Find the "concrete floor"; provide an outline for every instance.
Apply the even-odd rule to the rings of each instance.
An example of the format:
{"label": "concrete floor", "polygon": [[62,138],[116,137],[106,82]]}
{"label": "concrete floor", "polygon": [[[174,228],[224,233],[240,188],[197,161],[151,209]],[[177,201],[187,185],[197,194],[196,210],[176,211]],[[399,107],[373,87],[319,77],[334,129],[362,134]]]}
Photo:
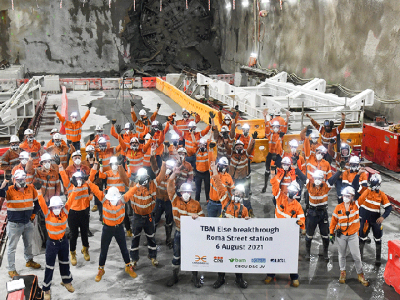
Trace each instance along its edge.
{"label": "concrete floor", "polygon": [[[330,247],[330,262],[326,263],[318,253],[323,250],[319,233],[315,236],[312,247],[312,262],[305,262],[302,257],[305,251],[304,237],[300,238],[299,268],[300,284],[298,288],[290,287],[289,275],[278,275],[273,283],[265,285],[263,281],[265,275],[244,275],[250,286],[243,291],[234,284],[234,274],[226,274],[227,283],[216,291],[211,287],[218,275],[214,273],[204,273],[204,285],[201,289],[194,288],[190,280],[191,273],[181,272],[179,283],[171,288],[167,288],[165,284],[172,272],[172,250],[165,246],[165,232],[161,223],[157,233],[159,267],[153,267],[147,258],[147,247],[141,246],[137,271],[138,277],[134,280],[124,273],[124,264],[116,242],[111,243],[103,279],[99,284],[94,281],[97,271],[100,250],[101,224],[96,213],[91,213],[90,228],[95,235],[89,239],[90,245],[91,262],[84,261],[82,255],[78,253],[78,265],[70,268],[74,279],[75,293],[70,294],[60,285],[61,281],[57,264],[54,273],[52,291],[53,299],[169,299],[331,299],[400,299],[399,295],[393,289],[384,283],[383,274],[387,258],[387,240],[400,239],[398,227],[400,221],[398,213],[393,213],[383,223],[384,229],[382,257],[384,263],[378,268],[374,266],[374,243],[365,247],[363,267],[366,276],[371,282],[371,287],[363,287],[357,280],[354,264],[349,253],[347,269],[348,282],[343,285],[338,282],[339,272],[337,248],[336,244]],[[81,105],[100,96],[100,99],[93,102],[92,113],[85,126],[83,135],[85,142],[97,123],[106,120],[105,131],[109,131],[111,119],[118,115],[118,123],[124,124],[129,117],[130,106],[129,102],[130,96],[126,93],[123,105],[115,101],[116,91],[99,92],[74,92],[68,94],[71,103],[75,101]],[[253,194],[251,200],[257,218],[271,218],[275,215],[271,197],[271,190],[269,186],[266,194],[259,194],[263,184],[264,164],[252,164],[252,186]],[[164,122],[166,117],[175,110],[180,116],[181,108],[170,99],[157,91],[135,91],[135,94],[141,95],[145,98],[138,104],[137,111],[142,108],[153,110],[158,102],[162,103],[159,120]],[[27,270],[23,258],[23,246],[21,241],[17,249],[17,270],[22,274],[37,274],[41,283],[44,277],[45,256],[43,251],[34,259],[43,266],[40,270]],[[391,195],[399,194],[400,189],[397,181],[384,177],[383,190],[390,190]],[[1,267],[0,282],[4,283],[9,280],[6,269],[7,259],[5,258]],[[331,191],[329,198],[329,212],[332,213],[336,203],[336,191]],[[60,95],[51,95],[48,102],[60,103]],[[201,204],[206,212],[205,199],[202,193]],[[3,287],[0,291],[0,299],[6,297]],[[81,116],[87,108],[79,106]],[[111,138],[112,144],[116,146],[116,140]],[[127,238],[128,248],[132,238]],[[82,246],[78,240],[78,250]],[[144,235],[140,243],[143,245]],[[205,123],[198,127],[203,128]]]}

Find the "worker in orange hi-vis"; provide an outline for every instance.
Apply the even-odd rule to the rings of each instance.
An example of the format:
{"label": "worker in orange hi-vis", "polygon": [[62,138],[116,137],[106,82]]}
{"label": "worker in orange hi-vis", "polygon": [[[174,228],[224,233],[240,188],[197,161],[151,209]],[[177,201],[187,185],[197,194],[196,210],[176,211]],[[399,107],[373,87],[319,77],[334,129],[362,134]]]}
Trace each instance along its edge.
{"label": "worker in orange hi-vis", "polygon": [[23,151],[29,152],[33,160],[33,165],[34,167],[38,167],[40,163],[40,155],[41,155],[45,152],[42,147],[41,144],[34,139],[34,133],[32,129],[27,129],[24,131],[25,139],[19,146]]}
{"label": "worker in orange hi-vis", "polygon": [[[300,193],[301,190],[299,185],[296,181],[292,181],[285,192],[280,193],[276,200],[275,213],[275,218],[292,218],[297,219],[296,223],[300,226],[302,235],[306,235],[305,224],[305,217],[304,212],[299,202],[295,200],[296,196]],[[299,287],[298,273],[294,274],[290,274],[291,282],[292,287]],[[264,280],[267,285],[274,279],[275,275],[276,274],[267,274],[266,280]]]}
{"label": "worker in orange hi-vis", "polygon": [[26,168],[27,162],[31,159],[29,153],[25,151],[22,151],[19,156],[19,160],[20,162],[18,165],[14,166],[11,172],[12,176],[14,176],[17,170],[21,170],[25,172],[26,176],[26,182],[27,184],[31,184],[33,180],[33,174],[27,174]]}
{"label": "worker in orange hi-vis", "polygon": [[161,105],[160,103],[157,103],[157,108],[150,118],[150,120],[148,119],[146,111],[142,108],[139,112],[139,116],[140,118],[138,119],[134,110],[134,106],[137,104],[132,100],[130,101],[131,105],[131,115],[133,122],[134,123],[136,127],[136,131],[139,135],[143,134],[146,129],[146,127],[151,125],[151,122],[155,121],[156,118]]}
{"label": "worker in orange hi-vis", "polygon": [[72,112],[70,116],[71,120],[69,121],[57,111],[58,107],[57,105],[53,105],[53,109],[55,110],[56,114],[60,121],[64,126],[65,127],[67,140],[72,142],[73,145],[76,150],[80,150],[81,146],[80,144],[82,128],[83,125],[87,119],[90,113],[90,109],[92,105],[90,102],[89,104],[87,104],[88,109],[84,116],[78,122],[78,113],[76,112]]}
{"label": "worker in orange hi-vis", "polygon": [[0,160],[0,170],[2,170],[6,172],[4,173],[10,174],[12,169],[20,163],[19,156],[20,154],[23,150],[19,147],[20,143],[19,139],[16,135],[12,135],[10,139],[10,147],[2,156]]}
{"label": "worker in orange hi-vis", "polygon": [[110,137],[106,134],[104,133],[104,129],[102,124],[97,124],[95,130],[96,134],[92,134],[89,136],[89,140],[86,144],[86,146],[93,145],[91,146],[98,147],[98,142],[100,138],[102,138],[106,139],[109,148],[110,146],[111,148]]}
{"label": "worker in orange hi-vis", "polygon": [[[238,111],[234,111],[232,114],[232,116],[231,115],[227,114],[226,113],[223,119],[222,112],[222,107],[221,105],[220,109],[217,114],[219,124],[221,125],[219,126],[226,126],[230,129],[229,130],[231,129],[232,121],[232,117],[235,121],[235,124],[237,124],[239,117],[239,113]],[[211,111],[210,112],[211,114]]]}
{"label": "worker in orange hi-vis", "polygon": [[[46,145],[46,148],[50,148],[49,147],[54,145],[54,137],[56,133],[60,134],[59,130],[57,128],[53,128],[50,133],[51,137],[52,137],[48,142]],[[66,146],[67,146],[67,143],[63,140],[62,139],[61,143]]]}
{"label": "worker in orange hi-vis", "polygon": [[[177,193],[175,178],[176,179],[180,171],[179,167],[175,167],[174,170],[167,183],[167,191],[170,200],[171,198],[172,207],[176,228],[174,236],[173,249],[173,260],[172,258],[173,272],[172,277],[167,281],[167,286],[170,287],[177,283],[179,279],[178,275],[179,273],[179,267],[181,263],[181,237],[180,230],[181,226],[180,219],[181,216],[191,216],[194,220],[200,217],[204,217],[204,213],[199,202],[193,199],[191,195],[193,191],[190,183],[183,183],[179,188],[180,197]],[[195,287],[199,288],[203,285],[198,275],[198,271],[192,271],[192,281]]]}
{"label": "worker in orange hi-vis", "polygon": [[57,156],[59,157],[61,162],[63,166],[65,170],[68,166],[70,159],[71,155],[75,152],[73,145],[70,145],[70,147],[67,146],[65,142],[61,139],[61,134],[57,133],[53,135],[54,144],[51,146],[47,148],[47,152],[54,157]]}
{"label": "worker in orange hi-vis", "polygon": [[[184,108],[182,110],[182,116],[183,118],[184,119],[175,121],[174,118],[175,114],[172,114],[169,118],[169,120],[172,125],[175,124],[180,131],[189,131],[189,130],[188,126],[191,121],[193,121],[196,123],[200,122],[200,116],[195,112],[189,113],[189,111]],[[191,118],[191,115],[195,116],[193,117],[195,118]],[[184,140],[181,136],[180,140]]]}
{"label": "worker in orange hi-vis", "polygon": [[322,143],[327,149],[329,144],[332,139],[336,141],[337,137],[343,129],[345,125],[345,114],[341,112],[341,123],[338,127],[334,127],[334,122],[331,120],[325,120],[322,127],[317,121],[316,121],[308,114],[306,114],[306,117],[308,117],[313,125],[319,132],[321,135]]}
{"label": "worker in orange hi-vis", "polygon": [[[125,123],[124,129],[125,133],[122,133],[122,129],[120,124],[115,125],[117,121],[118,120],[114,119],[112,120],[111,131],[111,135],[118,140],[120,136],[125,143],[126,148],[130,148],[130,142],[133,138],[144,139],[144,137],[149,131],[149,130],[148,126],[145,127],[145,131],[141,134],[134,132],[134,125],[131,123]],[[119,152],[121,151],[121,145],[118,145],[116,149],[118,153]]]}
{"label": "worker in orange hi-vis", "polygon": [[368,187],[368,178],[369,174],[365,169],[360,167],[360,160],[358,156],[351,156],[349,164],[349,169],[344,171],[342,175],[342,182],[343,188],[347,186],[352,186],[355,190],[355,195],[354,197],[357,201],[359,197]]}

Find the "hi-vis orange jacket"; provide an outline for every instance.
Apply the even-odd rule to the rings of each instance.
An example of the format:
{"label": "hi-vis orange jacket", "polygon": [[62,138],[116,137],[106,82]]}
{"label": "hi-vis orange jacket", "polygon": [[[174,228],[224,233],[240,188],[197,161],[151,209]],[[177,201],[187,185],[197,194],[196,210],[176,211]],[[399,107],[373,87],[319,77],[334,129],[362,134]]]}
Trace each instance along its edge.
{"label": "hi-vis orange jacket", "polygon": [[[191,156],[196,152],[196,143],[202,138],[210,131],[211,127],[209,124],[205,129],[200,132],[195,132],[194,135],[195,139],[193,142],[192,137],[190,130],[184,131],[179,130],[177,126],[174,125],[173,128],[176,133],[182,138],[185,140],[185,148],[187,149],[188,155],[189,156]],[[189,155],[190,152],[192,155]]]}
{"label": "hi-vis orange jacket", "polygon": [[277,172],[276,174],[270,181],[272,188],[272,192],[275,197],[280,197],[278,196],[282,193],[287,194],[288,190],[288,186],[294,181],[296,181],[296,176],[295,171],[296,170],[291,167],[290,168],[285,175],[285,171],[281,168],[277,168]]}
{"label": "hi-vis orange jacket", "polygon": [[26,182],[27,184],[31,184],[33,181],[33,174],[29,174],[25,169],[26,169],[26,164],[25,166],[21,163],[17,165],[12,169],[12,175],[14,175],[17,170],[23,170],[26,174]]}
{"label": "hi-vis orange jacket", "polygon": [[182,119],[180,120],[175,121],[175,123],[178,129],[182,131],[189,131],[188,125],[191,121],[195,121],[196,123],[200,122],[201,119],[199,115],[197,113],[195,117],[196,118],[190,118],[187,120]]}
{"label": "hi-vis orange jacket", "polygon": [[[317,144],[312,144],[310,143],[310,139],[306,137],[307,127],[305,127],[300,133],[300,137],[303,142],[304,140],[304,145],[303,143],[304,149],[304,154],[306,161],[310,158],[310,154],[315,156],[316,147],[317,148],[322,145],[320,142],[315,143]],[[308,147],[309,150],[306,152],[305,148]]]}
{"label": "hi-vis orange jacket", "polygon": [[[298,156],[297,165],[300,170],[305,174],[306,174],[306,164],[305,160],[303,156],[299,154]],[[291,160],[293,156],[291,152],[284,152],[284,156],[281,158],[288,157],[289,157]]]}
{"label": "hi-vis orange jacket", "polygon": [[116,155],[116,148],[114,147],[110,148],[108,147],[103,151],[102,151],[98,148],[95,149],[95,154],[98,159],[102,159],[102,164],[103,172],[105,172],[111,169],[110,160],[111,157]]}
{"label": "hi-vis orange jacket", "polygon": [[21,148],[17,151],[13,151],[15,150],[8,149],[3,155],[0,160],[0,169],[4,171],[8,170],[10,171],[16,166],[20,163],[19,156],[20,152],[22,152]]}
{"label": "hi-vis orange jacket", "polygon": [[44,151],[41,147],[40,143],[35,140],[32,142],[32,146],[29,146],[29,145],[26,139],[24,142],[20,144],[20,149],[29,153],[31,153],[36,152],[37,154],[35,158],[32,158],[33,162],[33,165],[35,168],[39,166],[40,164],[40,155],[44,153]]}
{"label": "hi-vis orange jacket", "polygon": [[300,203],[296,200],[292,200],[289,204],[288,201],[288,197],[286,194],[282,193],[277,197],[276,201],[275,214],[275,218],[295,218],[300,220],[301,222],[301,226],[300,224],[301,229],[305,229],[305,219],[304,212],[302,208]]}
{"label": "hi-vis orange jacket", "polygon": [[[132,109],[131,111],[131,116],[134,123],[136,127],[136,132],[140,135],[144,133],[146,129],[147,126],[151,125],[151,121],[152,122],[156,119],[157,113],[157,111],[156,110],[150,118],[150,122],[146,117],[146,120],[143,122],[141,118],[138,119],[135,112]],[[145,124],[146,123],[148,124]]]}
{"label": "hi-vis orange jacket", "polygon": [[210,148],[209,147],[209,143],[207,143],[206,147],[206,151],[202,152],[199,147],[199,143],[196,143],[196,149],[195,147],[196,153],[196,170],[199,172],[206,172],[210,170],[210,164],[211,162],[209,152]]}
{"label": "hi-vis orange jacket", "polygon": [[328,194],[331,188],[331,187],[328,186],[326,182],[323,182],[321,187],[316,187],[312,180],[307,179],[307,182],[306,187],[309,193],[309,201],[310,207],[316,207],[329,204],[328,203]]}
{"label": "hi-vis orange jacket", "polygon": [[349,213],[348,217],[346,214],[346,210],[344,202],[336,206],[334,211],[332,215],[330,226],[330,234],[334,234],[336,229],[341,229],[343,234],[347,236],[352,235],[358,232],[360,228],[359,207],[357,201],[350,204]]}
{"label": "hi-vis orange jacket", "polygon": [[155,143],[157,145],[156,154],[157,155],[162,155],[164,151],[164,145],[163,143],[165,138],[165,134],[164,130],[160,130],[162,131],[157,131],[154,135],[149,141],[143,148],[144,153],[143,166],[147,167],[151,167],[150,161],[151,153],[151,144]]}
{"label": "hi-vis orange jacket", "polygon": [[75,149],[71,143],[70,147],[69,147],[66,145],[62,145],[59,147],[55,147],[57,146],[53,145],[47,148],[47,152],[52,155],[52,156],[57,155],[60,157],[60,162],[63,166],[64,170],[65,169],[68,167],[69,161],[66,159],[68,159],[68,155],[72,155],[73,152],[75,152]]}
{"label": "hi-vis orange jacket", "polygon": [[176,194],[175,187],[175,180],[173,179],[168,181],[167,186],[168,195],[171,200],[173,213],[173,217],[176,225],[176,230],[180,231],[180,216],[191,216],[195,214],[201,217],[205,216],[203,211],[199,202],[191,198],[187,203],[180,197]]}
{"label": "hi-vis orange jacket", "polygon": [[277,154],[283,156],[284,150],[283,152],[282,143],[282,138],[280,138],[279,133],[279,132],[276,133],[271,130],[271,121],[265,123],[265,128],[266,138],[268,139],[269,147],[269,153]]}
{"label": "hi-vis orange jacket", "polygon": [[[103,173],[103,172],[99,171],[99,178],[104,179],[106,179],[106,190],[109,190],[111,186],[112,187],[117,187],[120,193],[125,193],[125,187],[129,185],[129,182],[125,182],[121,177],[119,174],[118,170],[112,171],[114,170],[110,170]],[[97,170],[91,169],[89,179],[92,182],[94,182],[96,173],[97,173]]]}
{"label": "hi-vis orange jacket", "polygon": [[[139,139],[144,139],[144,137],[149,131],[147,126],[146,125],[145,130],[142,134],[134,133],[131,131],[128,132],[130,133],[121,133],[119,136],[115,130],[115,128],[113,124],[111,127],[111,132],[110,132],[113,137],[119,140],[120,143],[119,137],[121,137],[127,149],[128,148],[129,150],[130,144],[130,140],[134,137],[138,138]],[[118,153],[121,149],[121,145],[118,145],[116,149]]]}
{"label": "hi-vis orange jacket", "polygon": [[91,192],[87,183],[83,183],[82,186],[78,187],[74,187],[74,185],[70,183],[70,180],[64,170],[61,170],[60,173],[65,189],[66,188],[68,196],[68,201],[71,196],[73,199],[70,209],[77,211],[85,210],[86,208],[90,206],[90,202],[93,197],[90,197]]}
{"label": "hi-vis orange jacket", "polygon": [[57,111],[56,114],[59,119],[64,126],[66,130],[66,134],[67,140],[71,140],[73,142],[77,142],[81,140],[81,135],[82,127],[88,117],[90,113],[90,110],[87,110],[87,111],[83,117],[78,121],[74,122],[68,121]]}
{"label": "hi-vis orange jacket", "polygon": [[[166,175],[166,164],[163,160],[161,168],[156,178],[157,185],[156,198],[157,199],[159,199],[163,201],[168,201],[170,200],[168,196],[167,189],[167,181],[170,175]],[[151,156],[151,166],[154,173],[157,174],[158,170],[158,168],[155,156]]]}
{"label": "hi-vis orange jacket", "polygon": [[[94,140],[88,140],[88,141],[85,146],[88,147],[86,146],[92,145],[94,147],[98,147],[98,141],[100,137],[98,134],[96,134]],[[102,137],[106,139],[107,145],[107,147],[111,147],[110,138],[107,134],[103,134]]]}
{"label": "hi-vis orange jacket", "polygon": [[[367,189],[368,177],[368,173],[363,171],[359,177],[359,190],[357,191],[360,195],[361,194]],[[358,172],[351,172],[351,170],[347,170],[343,172],[342,177],[342,183],[345,184],[352,185],[352,183]]]}
{"label": "hi-vis orange jacket", "polygon": [[[54,140],[52,139],[50,139],[46,145],[46,147],[47,149],[52,146],[54,145]],[[61,140],[61,145],[63,145],[67,146],[66,142],[63,140]]]}
{"label": "hi-vis orange jacket", "polygon": [[64,237],[67,225],[68,216],[71,204],[73,200],[72,198],[68,199],[68,200],[62,209],[60,214],[57,217],[48,207],[45,200],[41,194],[38,197],[39,204],[42,210],[45,217],[45,225],[50,239],[56,240],[60,240]]}
{"label": "hi-vis orange jacket", "polygon": [[25,212],[29,214],[29,218],[34,208],[34,202],[37,201],[37,193],[33,186],[29,184],[22,190],[17,188],[13,185],[9,187],[6,193],[7,207],[7,211],[12,212]]}
{"label": "hi-vis orange jacket", "polygon": [[331,132],[326,132],[324,126],[321,126],[318,122],[313,119],[311,119],[311,122],[316,129],[320,132],[322,143],[326,145],[327,144],[329,144],[331,139],[332,139],[336,140],[337,136],[343,129],[345,125],[345,121],[343,120],[342,120],[340,125],[337,127],[332,128]]}
{"label": "hi-vis orange jacket", "polygon": [[358,199],[359,208],[360,207],[361,207],[371,212],[375,213],[380,214],[380,208],[381,206],[386,209],[388,206],[392,206],[388,198],[384,192],[380,190],[378,193],[374,191],[372,191],[368,188]]}
{"label": "hi-vis orange jacket", "polygon": [[154,208],[155,207],[156,197],[157,181],[149,179],[149,188],[146,187],[139,184],[137,184],[129,189],[129,190],[124,196],[126,202],[131,201],[131,205],[133,209],[135,214],[142,215],[142,216],[146,215],[150,215]]}
{"label": "hi-vis orange jacket", "polygon": [[90,182],[89,186],[94,195],[99,199],[103,206],[103,221],[105,225],[110,226],[115,226],[120,224],[124,221],[125,215],[125,203],[130,200],[127,200],[123,196],[117,204],[118,205],[111,205],[110,201],[105,198],[104,192],[100,191],[98,187],[94,184]]}

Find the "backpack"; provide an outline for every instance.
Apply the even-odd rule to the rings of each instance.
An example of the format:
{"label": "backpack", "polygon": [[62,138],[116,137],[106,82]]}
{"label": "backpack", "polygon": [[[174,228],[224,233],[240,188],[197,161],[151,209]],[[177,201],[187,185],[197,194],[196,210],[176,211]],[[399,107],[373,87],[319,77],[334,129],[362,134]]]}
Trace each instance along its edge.
{"label": "backpack", "polygon": [[25,293],[25,300],[43,300],[44,297],[42,289],[38,286],[38,277],[35,275],[18,275],[20,276],[15,276],[14,275],[13,280],[23,279],[25,284],[24,295]]}

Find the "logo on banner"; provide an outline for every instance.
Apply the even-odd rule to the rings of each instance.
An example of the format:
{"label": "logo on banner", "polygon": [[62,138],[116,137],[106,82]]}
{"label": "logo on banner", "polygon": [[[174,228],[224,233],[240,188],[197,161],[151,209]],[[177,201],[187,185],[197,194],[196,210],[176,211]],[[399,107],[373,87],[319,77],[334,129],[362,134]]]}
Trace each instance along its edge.
{"label": "logo on banner", "polygon": [[223,257],[219,257],[215,256],[214,258],[214,262],[217,263],[223,263]]}
{"label": "logo on banner", "polygon": [[195,255],[195,261],[191,263],[194,265],[203,265],[205,266],[210,264],[207,261],[207,256],[203,256]]}
{"label": "logo on banner", "polygon": [[246,262],[246,259],[242,259],[232,258],[228,260],[232,263],[235,262],[235,263],[238,262],[242,262],[240,263]]}
{"label": "logo on banner", "polygon": [[252,258],[251,261],[253,263],[266,263],[266,258]]}

